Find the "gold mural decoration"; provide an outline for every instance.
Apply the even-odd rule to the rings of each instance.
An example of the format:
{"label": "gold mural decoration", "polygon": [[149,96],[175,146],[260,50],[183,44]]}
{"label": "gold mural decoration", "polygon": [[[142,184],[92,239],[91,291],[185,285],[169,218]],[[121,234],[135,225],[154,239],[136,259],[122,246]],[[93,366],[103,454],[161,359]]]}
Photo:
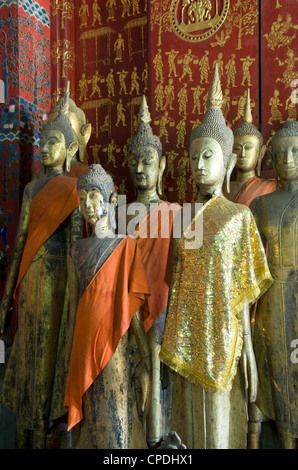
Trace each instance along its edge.
{"label": "gold mural decoration", "polygon": [[61,10],[61,29],[64,30],[65,28],[65,20],[67,19],[71,21],[72,21],[74,14],[74,4],[73,0],[68,1],[62,0],[51,0],[50,4],[51,8],[51,14],[53,17],[57,15],[59,10],[60,12]]}
{"label": "gold mural decoration", "polygon": [[[90,30],[86,31],[80,35],[79,39],[83,44],[83,67],[85,71],[89,63],[87,59],[87,42],[89,48],[90,43],[92,44],[92,48],[95,49],[95,55],[94,53],[96,68],[99,62],[103,62],[105,66],[106,65],[110,65],[111,61],[111,36],[117,33],[115,30],[107,26],[108,27],[102,27],[94,30]],[[99,56],[98,52],[99,40],[102,50],[106,45],[106,58],[99,60],[98,57]]]}
{"label": "gold mural decoration", "polygon": [[282,107],[283,105],[279,99],[279,90],[275,89],[273,97],[270,98],[269,103],[271,114],[268,124],[272,125],[272,121],[278,120],[281,124],[282,120],[282,114],[278,107]]}
{"label": "gold mural decoration", "polygon": [[216,35],[215,36],[216,41],[211,43],[212,47],[218,46],[223,47],[226,45],[226,41],[230,38],[234,29],[238,30],[237,31],[237,45],[236,50],[242,50],[242,37],[246,35],[254,35],[255,31],[255,28],[258,23],[258,0],[238,0],[237,2],[233,2],[233,6],[231,8],[230,14],[228,15],[224,25],[224,31],[222,30],[220,34]]}
{"label": "gold mural decoration", "polygon": [[271,28],[270,32],[263,35],[267,39],[268,46],[271,50],[275,50],[276,46],[279,50],[279,48],[285,46],[289,46],[293,40],[296,36],[295,32],[290,35],[287,34],[290,29],[298,29],[298,25],[292,24],[292,17],[289,12],[286,16],[285,20],[282,15],[279,14],[276,21],[273,22]]}
{"label": "gold mural decoration", "polygon": [[230,6],[230,0],[173,0],[171,6],[171,25],[172,29],[177,36],[186,41],[195,42],[201,42],[213,36],[223,25],[227,17]]}
{"label": "gold mural decoration", "polygon": [[285,70],[283,72],[283,76],[282,78],[278,78],[277,77],[276,82],[282,82],[285,86],[290,87],[293,80],[297,77],[296,64],[295,64],[298,59],[295,55],[295,53],[292,49],[288,48],[286,54],[286,58],[283,62],[277,57],[273,60],[277,61],[279,66],[285,66]]}
{"label": "gold mural decoration", "polygon": [[157,47],[160,47],[162,44],[162,33],[171,31],[170,14],[170,8],[171,0],[162,0],[164,1],[156,0],[151,0],[151,11],[150,20],[151,32],[156,28],[158,32]]}
{"label": "gold mural decoration", "polygon": [[58,60],[61,64],[61,77],[66,79],[66,68],[72,69],[74,65],[75,57],[74,46],[70,40],[65,39],[59,40],[54,42],[52,46],[51,53],[53,60],[54,65],[58,64]]}

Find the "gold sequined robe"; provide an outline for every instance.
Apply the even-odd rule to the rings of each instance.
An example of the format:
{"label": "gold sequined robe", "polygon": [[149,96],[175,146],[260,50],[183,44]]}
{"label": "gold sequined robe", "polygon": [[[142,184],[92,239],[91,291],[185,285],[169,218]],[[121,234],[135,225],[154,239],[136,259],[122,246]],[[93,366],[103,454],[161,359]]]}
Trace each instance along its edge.
{"label": "gold sequined robe", "polygon": [[[175,254],[168,311],[160,355],[161,359],[177,373],[173,389],[172,427],[179,435],[188,448],[210,448],[205,436],[201,439],[211,418],[207,411],[220,409],[220,395],[227,394],[225,401],[230,406],[227,416],[236,418],[241,430],[239,411],[234,410],[235,402],[231,402],[231,385],[240,384],[237,369],[242,347],[242,327],[239,316],[245,306],[253,302],[268,289],[272,281],[261,240],[253,217],[249,209],[244,206],[232,203],[220,195],[209,200],[197,214],[190,225],[194,231],[198,217],[202,216],[203,238],[201,247],[194,249],[185,249],[186,233],[176,242]],[[244,397],[240,391],[236,393],[241,403],[243,420],[246,420]],[[216,434],[217,430],[211,426],[207,440],[213,441],[212,434]],[[191,396],[192,403],[183,401],[182,396]],[[194,392],[185,392],[191,383]],[[216,406],[207,404],[207,400],[217,402]],[[206,398],[205,393],[210,394],[210,400]],[[242,430],[245,437],[245,422]],[[228,442],[229,447],[233,447],[233,442]],[[189,407],[193,407],[193,412],[189,413]],[[199,405],[198,401],[206,403]]]}

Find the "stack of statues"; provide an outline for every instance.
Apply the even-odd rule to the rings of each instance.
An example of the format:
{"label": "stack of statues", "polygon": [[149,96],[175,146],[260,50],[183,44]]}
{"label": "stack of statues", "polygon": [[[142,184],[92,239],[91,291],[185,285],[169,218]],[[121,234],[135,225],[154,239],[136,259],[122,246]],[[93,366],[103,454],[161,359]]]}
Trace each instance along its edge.
{"label": "stack of statues", "polygon": [[[137,130],[127,144],[127,160],[136,196],[135,202],[122,204],[112,178],[100,164],[86,165],[85,154],[91,131],[84,114],[69,97],[69,88],[50,113],[41,133],[39,153],[44,169],[25,187],[16,242],[0,310],[0,332],[6,334],[13,308],[17,309],[18,327],[5,373],[0,399],[16,416],[16,448],[51,449],[51,436],[60,439],[60,447],[79,449],[226,449],[260,448],[261,421],[274,419],[282,448],[296,448],[298,436],[298,370],[294,348],[298,343],[297,284],[298,121],[288,121],[273,137],[270,149],[276,181],[261,180],[260,172],[264,149],[261,133],[252,123],[249,92],[243,122],[234,134],[226,124],[221,110],[223,99],[216,63],[202,123],[192,129],[189,145],[190,166],[197,190],[196,201],[183,207],[162,200],[162,178],[166,163],[160,140],[152,131],[150,113],[144,96],[140,109]],[[237,178],[230,182],[234,170]]]}

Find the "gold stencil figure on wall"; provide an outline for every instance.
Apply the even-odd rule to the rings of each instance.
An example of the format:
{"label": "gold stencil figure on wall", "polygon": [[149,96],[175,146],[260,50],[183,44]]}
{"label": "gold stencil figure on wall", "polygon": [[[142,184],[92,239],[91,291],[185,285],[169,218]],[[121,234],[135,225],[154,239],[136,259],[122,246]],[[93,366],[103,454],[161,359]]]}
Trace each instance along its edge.
{"label": "gold stencil figure on wall", "polygon": [[120,147],[116,144],[114,139],[112,139],[110,143],[103,147],[103,152],[106,152],[107,154],[107,161],[106,165],[108,165],[111,163],[112,163],[114,168],[118,167],[117,166],[116,162],[116,158],[113,152],[120,153]]}
{"label": "gold stencil figure on wall", "polygon": [[125,81],[127,74],[128,76],[128,71],[127,71],[123,69],[121,70],[123,71],[117,72],[118,75],[120,88],[119,93],[120,95],[123,94],[127,95],[127,87]]}
{"label": "gold stencil figure on wall", "polygon": [[163,81],[163,61],[161,51],[161,49],[158,49],[157,53],[154,58],[153,61],[153,65],[155,72],[155,77],[156,81]]}
{"label": "gold stencil figure on wall", "polygon": [[134,66],[131,75],[131,88],[129,93],[130,95],[135,91],[138,96],[140,93],[140,89],[139,82],[140,78],[138,75],[137,68],[138,67]]}
{"label": "gold stencil figure on wall", "polygon": [[156,101],[156,105],[155,107],[156,111],[160,111],[164,110],[164,104],[163,106],[164,98],[164,91],[163,84],[161,81],[156,87],[154,91],[155,101]]}
{"label": "gold stencil figure on wall", "polygon": [[82,3],[79,9],[79,16],[81,20],[80,27],[80,29],[85,28],[88,26],[88,22],[89,10],[88,3],[87,5],[86,0],[82,0]]}
{"label": "gold stencil figure on wall", "polygon": [[93,20],[92,24],[93,28],[96,24],[97,21],[98,25],[102,25],[102,23],[100,11],[101,9],[98,4],[98,0],[93,0],[92,10],[93,14]]}
{"label": "gold stencil figure on wall", "polygon": [[168,60],[169,70],[168,77],[172,77],[173,74],[173,77],[178,77],[175,61],[179,53],[180,52],[173,49],[165,54],[168,55]]}
{"label": "gold stencil figure on wall", "polygon": [[131,5],[131,1],[129,0],[121,0],[122,8],[123,9],[122,12],[121,17],[123,18],[132,16],[131,15],[130,11]]}
{"label": "gold stencil figure on wall", "polygon": [[107,0],[106,3],[106,7],[108,15],[107,18],[107,22],[112,21],[116,21],[115,18],[116,0]]}
{"label": "gold stencil figure on wall", "polygon": [[285,108],[288,112],[288,120],[297,120],[297,111],[296,104],[297,104],[295,99],[293,99],[292,92],[291,94],[287,99],[285,104]]}
{"label": "gold stencil figure on wall", "polygon": [[236,87],[235,81],[236,77],[236,67],[235,54],[232,54],[230,59],[227,63],[225,67],[227,82],[227,88],[234,87]]}
{"label": "gold stencil figure on wall", "polygon": [[101,145],[96,143],[92,145],[89,147],[93,150],[92,151],[93,162],[99,164],[100,162],[99,153],[99,149],[100,151]]}
{"label": "gold stencil figure on wall", "polygon": [[184,148],[185,146],[186,128],[186,119],[184,116],[178,123],[176,127],[177,142],[176,146],[178,147],[176,148]]}
{"label": "gold stencil figure on wall", "polygon": [[108,95],[109,99],[110,98],[115,96],[115,86],[114,73],[113,69],[110,69],[110,71],[107,76],[106,79],[106,83]]}
{"label": "gold stencil figure on wall", "polygon": [[204,55],[199,62],[199,68],[201,75],[201,84],[205,84],[208,83],[209,79],[208,77],[209,71],[209,52],[210,51],[206,50]]}
{"label": "gold stencil figure on wall", "polygon": [[282,78],[278,78],[277,77],[276,82],[281,82],[286,86],[290,86],[292,81],[296,78],[297,78],[297,72],[295,66],[295,64],[298,59],[295,55],[294,51],[288,47],[286,55],[288,57],[283,61],[282,61],[277,57],[273,60],[277,61],[279,66],[285,66],[285,69],[283,73],[283,77]]}
{"label": "gold stencil figure on wall", "polygon": [[97,69],[95,73],[89,80],[88,78],[88,83],[91,83],[92,87],[92,91],[90,95],[90,99],[91,98],[93,97],[95,93],[97,93],[97,97],[101,97],[101,93],[100,91],[99,84],[98,84],[102,79],[101,74],[100,76],[98,71]]}
{"label": "gold stencil figure on wall", "polygon": [[243,86],[245,85],[245,81],[247,81],[247,86],[250,87],[252,86],[251,81],[251,77],[250,70],[249,70],[251,66],[255,60],[256,59],[249,56],[245,57],[247,58],[242,58],[239,60],[243,62],[242,66],[243,76],[243,78],[241,84]]}
{"label": "gold stencil figure on wall", "polygon": [[79,100],[81,101],[85,101],[88,99],[87,95],[88,91],[88,81],[85,73],[82,73],[81,77],[79,81],[79,87],[80,93]]}
{"label": "gold stencil figure on wall", "polygon": [[178,64],[182,64],[182,74],[179,79],[179,81],[183,80],[186,75],[190,79],[188,80],[193,81],[191,64],[194,63],[198,63],[198,60],[196,56],[192,54],[192,50],[188,48],[188,52],[178,59]]}
{"label": "gold stencil figure on wall", "polygon": [[276,46],[279,50],[279,48],[285,46],[289,46],[296,36],[295,32],[289,35],[287,34],[290,29],[297,29],[298,25],[294,25],[292,22],[292,16],[288,13],[286,16],[286,20],[284,20],[282,15],[279,14],[276,21],[272,23],[270,32],[263,35],[266,38],[268,47],[272,50],[275,50]]}
{"label": "gold stencil figure on wall", "polygon": [[191,89],[193,92],[193,103],[192,114],[195,114],[200,115],[201,111],[201,106],[200,97],[205,90],[205,89],[199,85],[196,87]]}
{"label": "gold stencil figure on wall", "polygon": [[164,109],[170,108],[168,109],[173,110],[174,110],[174,106],[173,106],[175,98],[175,92],[173,82],[174,82],[173,78],[170,78],[168,83],[165,87],[164,90],[164,94],[165,100]]}
{"label": "gold stencil figure on wall", "polygon": [[[243,95],[241,95],[238,99],[237,115],[236,116],[232,122],[234,126],[235,122],[244,116],[244,113],[246,105],[247,97],[247,90],[245,90]],[[233,105],[236,100],[235,98],[233,101]]]}
{"label": "gold stencil figure on wall", "polygon": [[125,47],[124,40],[121,33],[118,33],[118,35],[117,39],[114,44],[114,52],[115,54],[114,63],[118,62],[122,62],[123,54],[124,50],[125,52]]}
{"label": "gold stencil figure on wall", "polygon": [[172,180],[174,177],[174,173],[175,167],[174,163],[177,158],[180,155],[173,150],[169,151],[171,152],[167,152],[167,162],[166,179],[169,175],[170,176]]}
{"label": "gold stencil figure on wall", "polygon": [[275,89],[274,91],[274,95],[271,99],[270,97],[269,103],[271,114],[271,115],[268,121],[268,124],[272,125],[272,121],[276,121],[282,122],[282,114],[280,110],[278,108],[283,106],[279,99],[279,90]]}
{"label": "gold stencil figure on wall", "polygon": [[123,105],[122,98],[120,98],[117,105],[117,119],[116,126],[118,127],[121,122],[122,124],[122,126],[126,126],[126,121],[125,123],[126,118],[125,115],[126,109],[125,111],[125,106]]}
{"label": "gold stencil figure on wall", "polygon": [[183,86],[178,93],[177,96],[179,107],[179,115],[185,117],[187,112],[187,105],[188,101],[187,90],[187,84],[185,83],[184,82]]}

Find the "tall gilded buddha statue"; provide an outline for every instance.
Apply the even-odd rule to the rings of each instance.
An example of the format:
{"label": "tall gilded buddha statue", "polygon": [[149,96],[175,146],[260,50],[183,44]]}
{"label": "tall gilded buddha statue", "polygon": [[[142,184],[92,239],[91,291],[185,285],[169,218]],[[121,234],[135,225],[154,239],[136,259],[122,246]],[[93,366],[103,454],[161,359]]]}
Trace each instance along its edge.
{"label": "tall gilded buddha statue", "polygon": [[79,286],[79,297],[65,400],[65,404],[68,408],[68,419],[69,429],[73,429],[73,446],[78,449],[124,449],[147,448],[145,430],[146,415],[151,395],[151,359],[148,341],[139,310],[149,293],[146,277],[140,250],[136,240],[128,236],[115,236],[117,197],[112,179],[99,164],[92,164],[86,173],[78,179],[78,189],[81,211],[86,221],[92,228],[92,236],[76,241],[71,247],[69,253],[76,270]]}
{"label": "tall gilded buddha statue", "polygon": [[270,193],[276,190],[276,186],[275,181],[260,179],[262,161],[267,147],[263,143],[263,138],[260,132],[252,122],[252,116],[250,102],[250,93],[248,88],[247,93],[245,111],[242,124],[234,131],[234,145],[233,150],[237,157],[235,168],[236,172],[235,180],[230,182],[230,193],[224,192],[225,196],[230,200],[237,203],[246,205],[248,207],[253,199],[261,195]]}
{"label": "tall gilded buddha statue", "polygon": [[43,127],[40,140],[40,158],[45,169],[44,177],[30,182],[24,189],[22,204],[14,250],[0,309],[0,332],[5,332],[9,325],[10,315],[13,305],[17,307],[18,328],[6,368],[1,394],[1,401],[16,414],[17,438],[16,447],[27,448],[32,444],[34,448],[44,448],[46,444],[46,436],[50,425],[67,413],[63,405],[67,374],[67,352],[65,348],[65,329],[68,312],[68,299],[66,254],[67,248],[71,241],[82,236],[82,218],[78,208],[79,202],[76,187],[76,179],[64,175],[78,148],[78,143],[68,117],[68,93],[62,99],[59,114],[52,122],[47,122]]}
{"label": "tall gilded buddha statue", "polygon": [[[127,147],[127,159],[131,177],[136,195],[136,199],[124,207],[119,206],[119,230],[123,232],[133,234],[135,224],[137,227],[136,238],[141,251],[151,295],[141,309],[151,349],[153,369],[152,401],[147,420],[147,440],[150,447],[156,447],[168,430],[168,422],[169,408],[168,397],[170,386],[168,370],[164,365],[160,366],[159,355],[161,336],[163,331],[169,290],[169,275],[172,256],[172,232],[174,215],[180,210],[180,206],[162,200],[162,179],[167,159],[162,154],[162,145],[158,136],[154,135],[150,124],[151,118],[146,100],[144,95],[138,117],[138,127],[136,132],[128,142]],[[138,210],[137,223],[134,216]]]}
{"label": "tall gilded buddha statue", "polygon": [[274,193],[259,197],[253,201],[250,207],[254,215],[259,231],[267,250],[269,268],[274,281],[270,288],[258,303],[254,329],[254,345],[259,372],[260,384],[260,392],[257,403],[266,417],[275,420],[282,447],[288,449],[296,448],[298,436],[298,374],[297,359],[298,315],[297,295],[298,289],[298,256],[297,252],[298,238],[298,121],[288,121],[274,134],[271,144],[271,157],[276,176],[281,182],[280,189]]}
{"label": "tall gilded buddha statue", "polygon": [[[177,432],[188,449],[214,449],[245,448],[247,420],[245,394],[250,402],[256,400],[257,386],[257,370],[252,344],[249,305],[265,292],[272,282],[261,240],[253,216],[247,207],[229,201],[222,195],[222,187],[225,177],[227,184],[235,163],[232,131],[226,126],[221,109],[222,97],[217,65],[215,64],[207,105],[207,109],[201,124],[193,129],[190,138],[190,164],[193,177],[197,187],[198,197],[196,203],[192,203],[192,220],[179,239],[175,239],[174,257],[168,309],[164,334],[162,340],[160,359],[173,369],[172,430]],[[192,238],[195,244],[189,244]]]}

